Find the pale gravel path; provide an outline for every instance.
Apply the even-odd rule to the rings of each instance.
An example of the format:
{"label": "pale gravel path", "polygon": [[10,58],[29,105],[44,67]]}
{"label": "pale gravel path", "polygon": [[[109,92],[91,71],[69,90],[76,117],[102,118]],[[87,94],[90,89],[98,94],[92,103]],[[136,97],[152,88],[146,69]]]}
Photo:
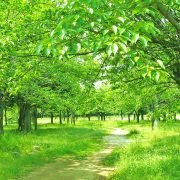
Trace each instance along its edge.
{"label": "pale gravel path", "polygon": [[129,132],[118,128],[115,128],[111,134],[107,136],[103,137],[106,144],[106,148],[105,148],[99,152],[97,152],[83,160],[78,160],[63,158],[56,159],[55,162],[49,163],[39,168],[22,179],[25,180],[103,180],[107,179],[108,175],[115,169],[113,168],[105,167],[101,162],[103,158],[104,158],[113,151],[114,148],[119,145],[122,144],[130,143],[130,142],[126,137],[127,133]]}

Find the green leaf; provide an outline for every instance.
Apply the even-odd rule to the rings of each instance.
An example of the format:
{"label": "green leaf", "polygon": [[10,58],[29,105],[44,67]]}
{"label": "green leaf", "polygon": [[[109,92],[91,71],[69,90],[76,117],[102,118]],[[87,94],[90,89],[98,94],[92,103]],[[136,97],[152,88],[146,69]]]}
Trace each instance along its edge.
{"label": "green leaf", "polygon": [[125,28],[119,28],[119,33],[120,35],[124,33],[125,32]]}
{"label": "green leaf", "polygon": [[77,43],[77,52],[79,52],[81,48],[81,44],[79,43]]}
{"label": "green leaf", "polygon": [[118,17],[118,21],[119,19],[123,24],[125,21],[126,20],[122,17]]}
{"label": "green leaf", "polygon": [[141,36],[140,38],[141,42],[144,47],[147,47],[148,43],[147,39],[145,37]]}
{"label": "green leaf", "polygon": [[52,51],[48,48],[45,49],[45,53],[48,57],[49,56],[51,52]]}
{"label": "green leaf", "polygon": [[139,38],[139,34],[134,34],[132,38],[132,44],[136,43]]}
{"label": "green leaf", "polygon": [[108,55],[109,57],[112,53],[112,49],[110,45],[107,50]]}
{"label": "green leaf", "polygon": [[160,74],[157,70],[152,70],[151,73],[151,78],[157,81],[159,80]]}
{"label": "green leaf", "polygon": [[41,51],[43,46],[41,44],[39,45],[38,45],[36,49],[36,53],[39,55]]}
{"label": "green leaf", "polygon": [[113,25],[112,28],[115,34],[117,34],[117,30],[118,30],[117,26]]}
{"label": "green leaf", "polygon": [[161,60],[157,60],[157,62],[160,66],[161,68],[165,69],[165,67],[162,61]]}
{"label": "green leaf", "polygon": [[91,8],[88,9],[91,15],[92,14],[94,13],[94,10]]}
{"label": "green leaf", "polygon": [[124,51],[126,54],[128,51],[126,45],[123,43],[119,43],[119,45],[120,49]]}
{"label": "green leaf", "polygon": [[117,44],[115,42],[112,46],[112,50],[114,54],[114,55],[118,52],[118,48],[119,49]]}

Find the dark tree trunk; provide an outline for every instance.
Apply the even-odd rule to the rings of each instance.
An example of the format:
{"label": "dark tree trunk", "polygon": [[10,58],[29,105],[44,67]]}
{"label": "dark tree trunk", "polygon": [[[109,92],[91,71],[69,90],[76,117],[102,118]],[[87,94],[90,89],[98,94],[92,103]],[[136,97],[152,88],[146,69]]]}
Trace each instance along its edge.
{"label": "dark tree trunk", "polygon": [[154,116],[151,118],[151,125],[153,131],[154,129],[155,120]]}
{"label": "dark tree trunk", "polygon": [[177,121],[177,116],[175,112],[173,115],[174,119],[173,117],[174,121]]}
{"label": "dark tree trunk", "polygon": [[51,124],[55,123],[54,122],[54,116],[52,112],[51,113]]}
{"label": "dark tree trunk", "polygon": [[75,125],[75,116],[76,115],[72,114],[72,119],[71,123]]}
{"label": "dark tree trunk", "polygon": [[134,112],[134,120],[136,120],[136,114]]}
{"label": "dark tree trunk", "polygon": [[3,132],[3,106],[4,105],[0,104],[0,134],[4,133]]}
{"label": "dark tree trunk", "polygon": [[121,120],[123,120],[123,113],[121,109],[120,117],[121,115]]}
{"label": "dark tree trunk", "polygon": [[37,107],[34,107],[33,115],[34,123],[34,129],[37,130],[37,120],[38,116],[37,111]]}
{"label": "dark tree trunk", "polygon": [[129,113],[128,115],[128,120],[129,124],[130,122],[131,118],[130,120],[131,115]]}
{"label": "dark tree trunk", "polygon": [[140,118],[140,114],[138,112],[136,115],[137,119],[137,123],[139,123]]}
{"label": "dark tree trunk", "polygon": [[105,114],[104,113],[103,119],[105,122],[106,118]]}
{"label": "dark tree trunk", "polygon": [[103,121],[103,115],[101,113],[101,117],[100,115],[101,118],[101,121]]}
{"label": "dark tree trunk", "polygon": [[7,114],[7,107],[5,105],[4,110],[4,115],[5,125],[9,124],[8,123]]}
{"label": "dark tree trunk", "polygon": [[31,116],[30,109],[30,105],[26,103],[23,103],[19,105],[19,113],[18,126],[19,124],[18,128],[20,131],[29,132],[31,131]]}
{"label": "dark tree trunk", "polygon": [[63,112],[59,111],[59,124],[62,124],[62,113]]}
{"label": "dark tree trunk", "polygon": [[142,112],[141,116],[141,120],[144,120],[144,114]]}
{"label": "dark tree trunk", "polygon": [[88,121],[92,120],[91,119],[91,115],[89,113],[88,115]]}

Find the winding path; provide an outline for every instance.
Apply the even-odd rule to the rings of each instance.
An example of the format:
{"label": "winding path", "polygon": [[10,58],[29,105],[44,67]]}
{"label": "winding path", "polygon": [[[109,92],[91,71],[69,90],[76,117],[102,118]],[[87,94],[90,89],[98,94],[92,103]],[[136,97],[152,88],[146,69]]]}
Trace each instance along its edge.
{"label": "winding path", "polygon": [[78,160],[61,158],[57,159],[56,160],[55,162],[47,164],[31,173],[26,177],[25,176],[24,180],[103,180],[107,179],[107,176],[115,169],[113,168],[106,167],[101,164],[102,159],[106,157],[107,155],[111,153],[114,148],[119,145],[122,144],[130,143],[130,140],[127,139],[126,136],[129,132],[118,128],[115,128],[111,134],[107,136],[103,137],[106,144],[106,148],[100,151],[95,153],[84,160]]}

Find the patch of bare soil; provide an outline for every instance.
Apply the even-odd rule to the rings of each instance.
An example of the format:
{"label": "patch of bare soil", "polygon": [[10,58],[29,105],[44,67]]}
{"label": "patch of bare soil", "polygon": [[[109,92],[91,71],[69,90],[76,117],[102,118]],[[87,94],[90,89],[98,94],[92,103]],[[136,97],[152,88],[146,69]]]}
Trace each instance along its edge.
{"label": "patch of bare soil", "polygon": [[99,152],[95,153],[84,160],[78,160],[63,158],[56,159],[55,162],[47,164],[31,173],[26,177],[25,176],[24,180],[105,180],[114,169],[115,168],[106,167],[101,163],[103,158],[104,158],[109,154],[110,154],[115,147],[121,144],[125,144],[130,142],[125,135],[129,133],[116,127],[110,135],[104,137],[104,140],[106,144],[105,148]]}

